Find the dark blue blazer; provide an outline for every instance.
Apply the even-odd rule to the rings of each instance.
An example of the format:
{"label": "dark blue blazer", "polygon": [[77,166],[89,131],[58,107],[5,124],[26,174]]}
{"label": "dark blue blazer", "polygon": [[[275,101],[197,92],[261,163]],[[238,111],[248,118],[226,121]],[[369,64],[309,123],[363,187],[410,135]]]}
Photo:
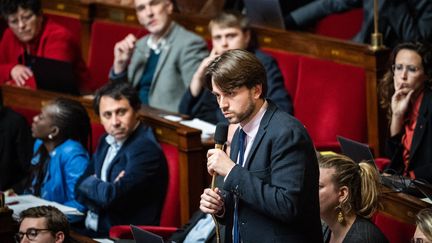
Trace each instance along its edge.
{"label": "dark blue blazer", "polygon": [[[99,145],[81,182],[79,182],[77,193],[78,199],[91,210],[99,214],[98,231],[107,236],[110,226],[123,224],[148,225],[158,225],[160,220],[160,215],[166,192],[167,184],[167,165],[165,157],[150,127],[141,123],[125,142],[115,157],[112,163],[108,169],[107,177],[109,181],[105,182],[100,179],[102,166],[109,146],[105,140],[106,134],[99,140]],[[119,181],[115,182],[116,178],[123,169],[126,173]]]}
{"label": "dark blue blazer", "polygon": [[[225,200],[225,216],[220,220],[226,227],[225,243],[231,242],[232,222],[233,216],[234,194],[239,197],[239,220],[240,234],[243,242],[257,242],[261,243],[270,242],[311,242],[318,243],[323,241],[319,211],[318,187],[319,173],[318,164],[313,144],[303,125],[291,115],[281,111],[269,101],[269,106],[262,119],[251,149],[243,167],[236,165],[218,188],[223,188]],[[238,154],[238,131],[236,131],[231,144],[231,159],[236,162]]]}
{"label": "dark blue blazer", "polygon": [[[215,124],[226,120],[219,108],[216,98],[208,89],[204,88],[202,92],[196,97],[192,97],[189,87],[183,96],[179,106],[179,112],[190,116],[193,118],[198,118],[211,123]],[[280,109],[293,115],[293,109],[292,100],[285,87],[283,76],[274,58],[266,54],[259,50],[255,50],[254,53],[257,58],[263,65],[266,71],[267,85],[267,92],[266,96],[276,104]]]}

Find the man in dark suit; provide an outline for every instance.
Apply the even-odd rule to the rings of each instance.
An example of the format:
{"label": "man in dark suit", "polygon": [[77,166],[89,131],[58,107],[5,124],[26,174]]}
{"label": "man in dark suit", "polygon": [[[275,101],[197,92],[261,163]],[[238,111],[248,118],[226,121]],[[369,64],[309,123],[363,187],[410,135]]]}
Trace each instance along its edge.
{"label": "man in dark suit", "polygon": [[270,101],[265,99],[266,89],[266,77],[264,67],[252,53],[242,50],[232,50],[226,52],[211,62],[206,71],[206,80],[211,88],[226,119],[232,124],[239,123],[239,127],[232,140],[230,158],[223,150],[213,149],[208,151],[207,167],[210,174],[216,173],[220,176],[218,188],[205,190],[201,196],[200,209],[205,213],[215,214],[221,223],[225,225],[225,242],[322,242],[321,225],[319,215],[318,187],[319,171],[313,144],[303,125],[288,113],[281,111]]}
{"label": "man in dark suit", "polygon": [[107,133],[100,139],[98,147],[86,172],[77,187],[77,198],[89,208],[85,223],[89,235],[100,236],[107,236],[111,226],[122,224],[135,224],[158,225],[167,186],[167,167],[164,155],[150,127],[144,124],[138,120],[138,111],[140,107],[140,101],[136,90],[126,82],[111,82],[97,91],[94,101],[94,108],[100,119]]}

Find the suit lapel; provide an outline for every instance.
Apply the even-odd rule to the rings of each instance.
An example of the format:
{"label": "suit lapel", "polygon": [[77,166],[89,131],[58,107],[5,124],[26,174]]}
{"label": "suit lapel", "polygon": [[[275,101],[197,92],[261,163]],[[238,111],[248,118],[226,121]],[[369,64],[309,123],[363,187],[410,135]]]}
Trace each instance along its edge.
{"label": "suit lapel", "polygon": [[431,111],[432,103],[432,92],[427,88],[426,87],[424,94],[422,102],[419,111],[419,117],[417,118],[417,122],[414,133],[411,147],[410,156],[410,161],[413,156],[418,148],[421,142],[423,137],[426,130],[427,121],[428,115]]}
{"label": "suit lapel", "polygon": [[160,54],[159,58],[154,75],[152,81],[150,91],[150,93],[153,89],[154,91],[155,83],[159,75],[161,70],[165,63],[170,53],[171,48],[174,41],[173,38],[176,34],[177,28],[177,26],[174,22],[172,28],[170,31],[167,36],[165,45],[162,50]]}
{"label": "suit lapel", "polygon": [[245,161],[245,166],[248,170],[249,169],[251,165],[252,159],[254,156],[259,145],[264,137],[265,134],[270,120],[276,110],[276,109],[275,105],[268,101],[268,106],[262,119],[260,123],[259,128],[254,140],[251,148],[247,157]]}

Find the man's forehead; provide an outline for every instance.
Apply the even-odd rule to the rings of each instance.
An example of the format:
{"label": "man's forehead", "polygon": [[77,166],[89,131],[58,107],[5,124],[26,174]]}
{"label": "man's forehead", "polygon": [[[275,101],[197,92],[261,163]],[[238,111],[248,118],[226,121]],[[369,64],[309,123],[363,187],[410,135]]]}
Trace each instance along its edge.
{"label": "man's forehead", "polygon": [[100,102],[100,112],[106,112],[113,111],[117,110],[121,108],[129,108],[131,107],[129,101],[124,97],[123,96],[118,99],[114,99],[113,97],[107,96],[102,96]]}

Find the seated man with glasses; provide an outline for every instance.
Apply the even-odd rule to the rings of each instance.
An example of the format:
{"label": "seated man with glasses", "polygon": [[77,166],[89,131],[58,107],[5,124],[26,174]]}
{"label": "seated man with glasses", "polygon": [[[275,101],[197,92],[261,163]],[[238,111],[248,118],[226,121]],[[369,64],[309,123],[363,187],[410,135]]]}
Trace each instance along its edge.
{"label": "seated man with glasses", "polygon": [[61,211],[54,207],[50,206],[38,206],[23,211],[20,215],[20,223],[19,232],[15,236],[16,242],[26,242],[30,241],[36,243],[66,243],[73,242],[70,237],[69,232],[69,224],[65,215]]}

